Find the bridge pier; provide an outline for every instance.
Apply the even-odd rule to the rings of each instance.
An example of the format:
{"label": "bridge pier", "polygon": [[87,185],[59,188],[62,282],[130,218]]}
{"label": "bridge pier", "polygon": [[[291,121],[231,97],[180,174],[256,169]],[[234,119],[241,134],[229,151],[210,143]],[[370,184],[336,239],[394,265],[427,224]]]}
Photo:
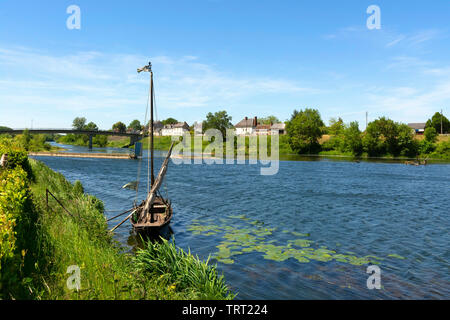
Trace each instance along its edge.
{"label": "bridge pier", "polygon": [[92,150],[93,146],[93,135],[89,135],[89,148],[88,146],[89,150]]}
{"label": "bridge pier", "polygon": [[135,143],[139,141],[140,140],[140,136],[134,135],[130,137],[130,146],[135,145]]}

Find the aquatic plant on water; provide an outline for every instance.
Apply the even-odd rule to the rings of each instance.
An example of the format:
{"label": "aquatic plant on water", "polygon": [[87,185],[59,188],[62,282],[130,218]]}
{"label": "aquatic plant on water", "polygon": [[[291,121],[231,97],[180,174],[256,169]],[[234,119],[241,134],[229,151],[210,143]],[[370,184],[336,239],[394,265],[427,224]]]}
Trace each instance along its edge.
{"label": "aquatic plant on water", "polygon": [[[278,228],[270,228],[264,225],[264,223],[258,220],[253,220],[243,215],[233,215],[226,218],[220,218],[221,225],[209,224],[205,224],[205,221],[194,220],[188,229],[195,235],[209,236],[221,234],[223,240],[216,246],[218,250],[213,257],[218,261],[225,264],[232,264],[235,262],[233,258],[243,254],[254,253],[254,252],[261,253],[263,258],[266,259],[281,262],[292,258],[301,263],[307,263],[311,261],[327,262],[336,261],[341,263],[345,263],[357,266],[372,264],[379,264],[383,258],[372,255],[359,257],[354,253],[349,252],[341,253],[323,246],[317,247],[314,241],[307,239],[311,235],[308,233],[301,233],[293,231],[283,230],[277,230],[284,234],[290,234],[295,237],[285,243],[280,243],[275,239],[268,239]],[[236,223],[232,221],[238,219],[245,226],[241,227],[236,227]],[[387,257],[400,259],[404,258],[395,254],[392,254]]]}

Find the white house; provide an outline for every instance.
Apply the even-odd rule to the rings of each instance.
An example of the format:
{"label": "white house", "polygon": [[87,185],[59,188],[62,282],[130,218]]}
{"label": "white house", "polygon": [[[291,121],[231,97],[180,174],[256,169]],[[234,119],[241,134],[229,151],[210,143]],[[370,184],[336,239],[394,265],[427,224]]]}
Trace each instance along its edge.
{"label": "white house", "polygon": [[165,125],[161,130],[161,135],[164,136],[182,136],[185,132],[189,132],[189,125],[185,122],[180,122],[176,124]]}
{"label": "white house", "polygon": [[264,135],[270,135],[271,133],[271,125],[262,124],[258,124],[255,128],[254,130],[255,134],[259,136]]}
{"label": "white house", "polygon": [[270,128],[272,136],[273,135],[277,134],[281,135],[286,133],[286,124],[284,123],[274,123]]}
{"label": "white house", "polygon": [[202,126],[202,122],[195,122],[193,126],[194,128],[194,135],[197,136],[202,136],[203,134]]}
{"label": "white house", "polygon": [[421,135],[424,134],[425,129],[426,125],[426,123],[409,123],[408,126],[413,130],[415,134]]}
{"label": "white house", "polygon": [[248,117],[245,117],[245,118],[235,125],[236,131],[236,135],[251,135],[255,133],[255,130],[257,126],[257,117],[254,117],[254,119],[248,119]]}

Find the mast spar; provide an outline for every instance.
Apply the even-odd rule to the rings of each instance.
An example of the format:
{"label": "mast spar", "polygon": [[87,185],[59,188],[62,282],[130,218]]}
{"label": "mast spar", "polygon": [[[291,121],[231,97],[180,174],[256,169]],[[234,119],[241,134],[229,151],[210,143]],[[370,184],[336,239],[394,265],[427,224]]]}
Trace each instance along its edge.
{"label": "mast spar", "polygon": [[154,172],[154,135],[153,137],[154,131],[153,106],[153,97],[154,93],[153,76],[152,65],[150,61],[148,65],[138,69],[137,72],[139,73],[144,71],[145,72],[149,72],[150,74],[150,110],[151,108],[150,115],[150,119],[149,134],[151,146],[150,145],[151,159],[151,179],[150,190],[153,186],[155,181]]}
{"label": "mast spar", "polygon": [[[113,231],[123,224],[129,218],[135,232],[142,234],[150,234],[155,231],[158,231],[169,224],[173,215],[173,210],[169,199],[164,199],[158,192],[167,171],[169,161],[174,145],[173,141],[170,147],[165,159],[156,178],[154,176],[154,117],[153,109],[154,101],[154,92],[153,75],[151,61],[147,66],[137,69],[137,73],[146,72],[150,72],[150,106],[151,110],[150,115],[149,136],[151,144],[150,148],[151,156],[151,188],[149,188],[146,199],[138,206],[135,204],[134,208],[123,213],[124,214],[132,211],[126,218],[110,231]],[[150,177],[150,171],[147,176]],[[138,172],[138,179],[139,177],[139,170]]]}

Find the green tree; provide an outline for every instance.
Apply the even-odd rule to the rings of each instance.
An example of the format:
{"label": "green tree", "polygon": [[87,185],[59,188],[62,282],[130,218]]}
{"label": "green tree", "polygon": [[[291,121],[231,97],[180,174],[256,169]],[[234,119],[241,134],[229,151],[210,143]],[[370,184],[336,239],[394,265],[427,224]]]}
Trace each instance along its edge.
{"label": "green tree", "polygon": [[170,117],[165,120],[164,120],[160,122],[164,125],[168,125],[177,124],[179,121],[173,118]]}
{"label": "green tree", "polygon": [[93,138],[93,144],[99,147],[106,147],[108,142],[108,139],[106,135],[95,135]]}
{"label": "green tree", "polygon": [[86,118],[82,117],[76,117],[73,121],[73,122],[72,126],[74,130],[79,130],[79,131],[83,130],[85,126],[87,121]]}
{"label": "green tree", "polygon": [[426,140],[429,142],[434,143],[437,141],[438,134],[435,128],[430,126],[426,128],[424,133],[425,139]]}
{"label": "green tree", "polygon": [[217,129],[221,132],[224,139],[226,138],[226,130],[233,127],[232,122],[231,124],[232,117],[228,115],[226,111],[224,110],[225,111],[220,111],[213,114],[210,112],[207,114],[206,119],[207,120],[203,121],[202,128],[203,132],[206,132],[206,130],[211,129]]}
{"label": "green tree", "polygon": [[276,116],[270,115],[264,118],[259,119],[260,123],[261,123],[265,125],[269,125],[277,123],[280,123],[279,119]]}
{"label": "green tree", "polygon": [[337,136],[344,132],[345,126],[343,120],[339,117],[337,121],[336,118],[331,118],[329,122],[328,132],[330,135],[334,135]]}
{"label": "green tree", "polygon": [[22,134],[18,137],[19,143],[26,151],[29,151],[30,149],[30,145],[32,138],[32,137],[28,129],[25,129]]}
{"label": "green tree", "polygon": [[369,123],[363,138],[363,145],[369,156],[380,156],[388,154],[395,156],[401,155],[410,156],[415,156],[418,151],[418,143],[414,140],[414,136],[412,130],[407,125],[398,123],[384,117],[382,117],[370,123]]}
{"label": "green tree", "polygon": [[404,124],[400,124],[396,123],[397,127],[396,150],[396,154],[400,154],[404,156],[415,157],[418,153],[419,145],[418,141],[414,139],[414,135],[411,129],[408,125]]}
{"label": "green tree", "polygon": [[358,122],[354,121],[349,124],[349,125],[344,127],[343,132],[343,146],[345,150],[343,151],[348,151],[352,152],[353,155],[358,156],[362,154],[363,150],[363,146],[361,133]]}
{"label": "green tree", "polygon": [[426,128],[433,127],[436,131],[437,133],[441,133],[441,119],[442,121],[442,125],[443,133],[445,134],[449,133],[450,127],[450,121],[444,116],[440,114],[442,113],[436,112],[431,119],[428,120],[426,124]]}
{"label": "green tree", "polygon": [[369,155],[373,156],[382,155],[388,153],[393,155],[397,155],[399,153],[397,140],[398,132],[398,124],[392,120],[382,117],[368,124],[365,135],[363,139],[363,143]]}
{"label": "green tree", "polygon": [[126,131],[126,125],[120,121],[116,123],[112,126],[112,130],[115,131],[122,133],[125,133]]}
{"label": "green tree", "polygon": [[363,145],[369,156],[378,156],[386,153],[386,148],[382,139],[381,138],[382,135],[379,127],[377,122],[374,121],[369,123],[363,136]]}
{"label": "green tree", "polygon": [[299,111],[295,110],[294,111],[286,127],[289,139],[289,143],[293,151],[300,153],[314,153],[320,151],[320,145],[318,140],[322,135],[322,128],[324,125],[318,110],[306,108],[307,109]]}
{"label": "green tree", "polygon": [[83,130],[90,131],[97,131],[99,130],[98,126],[94,123],[93,122],[89,122],[88,124],[83,127]]}
{"label": "green tree", "polygon": [[131,129],[135,131],[140,131],[142,128],[142,126],[139,120],[135,119],[137,120],[133,120],[128,126],[128,129]]}

